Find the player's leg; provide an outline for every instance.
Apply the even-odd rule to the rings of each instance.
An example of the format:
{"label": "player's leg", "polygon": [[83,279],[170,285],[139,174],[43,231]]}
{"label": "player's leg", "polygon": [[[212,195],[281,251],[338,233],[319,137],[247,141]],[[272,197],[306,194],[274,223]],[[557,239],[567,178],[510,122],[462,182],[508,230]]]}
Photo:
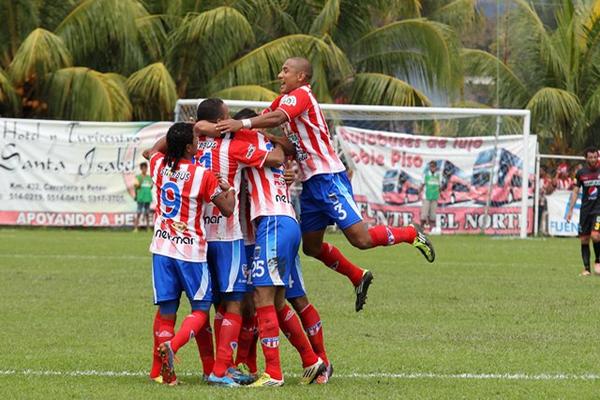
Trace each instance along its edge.
{"label": "player's leg", "polygon": [[589,245],[592,228],[592,216],[582,213],[580,214],[579,233],[579,238],[581,246],[581,254],[584,270],[579,274],[582,276],[591,276],[590,257],[590,249]]}
{"label": "player's leg", "polygon": [[220,294],[224,308],[224,312],[220,328],[218,331],[217,348],[214,368],[208,379],[208,383],[219,385],[231,386],[235,383],[249,383],[249,377],[239,375],[233,368],[233,352],[237,349],[239,336],[242,323],[241,310],[241,303],[247,290],[247,279],[244,273],[244,266],[246,262],[243,240],[223,242],[209,242],[209,250],[214,256],[210,260],[216,259],[216,278],[218,282]]}
{"label": "player's leg", "polygon": [[[326,369],[326,365],[314,352],[297,315],[288,305],[285,300],[288,290],[293,283],[292,272],[296,270],[299,265],[298,254],[301,233],[298,224],[293,218],[285,216],[277,216],[274,232],[277,236],[277,244],[276,263],[269,263],[269,267],[279,269],[279,274],[285,286],[277,289],[276,306],[280,328],[284,334],[300,355],[304,372],[301,382],[305,384],[310,383],[322,372]],[[294,274],[297,280],[299,274],[295,272]]]}
{"label": "player's leg", "polygon": [[144,204],[145,218],[145,229],[148,230],[152,226],[150,208],[150,203],[146,203]]}
{"label": "player's leg", "polygon": [[255,378],[257,373],[256,356],[256,352],[252,353],[252,348],[256,349],[255,344],[257,338],[255,334],[256,330],[256,313],[253,298],[253,292],[247,292],[242,303],[242,325],[239,337],[239,342],[234,365],[242,372],[250,375]]}
{"label": "player's leg", "polygon": [[137,206],[136,213],[136,217],[134,221],[134,232],[137,232],[138,230],[139,222],[141,217],[142,211],[142,203],[139,203],[138,201]]}
{"label": "player's leg", "polygon": [[275,298],[278,287],[285,287],[284,276],[279,275],[287,269],[279,260],[277,251],[279,238],[276,231],[277,226],[275,217],[266,216],[260,218],[256,227],[256,242],[252,266],[252,284],[254,288],[254,302],[256,310],[259,338],[265,359],[265,372],[251,387],[270,387],[283,385],[284,381],[280,360],[279,345],[279,326],[277,312],[275,306]]}
{"label": "player's leg", "polygon": [[191,338],[196,336],[208,319],[208,311],[210,308],[212,300],[212,285],[207,263],[205,262],[191,262],[180,260],[175,260],[177,276],[178,282],[185,292],[191,304],[191,313],[186,316],[175,336],[169,341],[162,343],[159,347],[159,352],[163,361],[163,379],[168,381],[174,373],[174,358],[179,349],[185,345]]}
{"label": "player's leg", "polygon": [[175,335],[174,329],[179,300],[182,291],[182,287],[179,281],[176,269],[176,260],[165,256],[154,254],[152,272],[153,276],[154,302],[159,308],[154,320],[153,329],[154,342],[152,367],[150,375],[151,379],[157,382],[169,384],[175,384],[176,382],[174,371],[168,369],[168,361],[162,357],[159,348],[166,342],[170,341]]}
{"label": "player's leg", "polygon": [[600,215],[594,215],[592,218],[592,223],[591,238],[594,250],[595,257],[594,270],[596,275],[600,275]]}
{"label": "player's leg", "polygon": [[428,222],[429,208],[429,201],[423,198],[420,213],[420,222],[423,227],[425,227]]}
{"label": "player's leg", "polygon": [[206,381],[213,369],[215,360],[213,340],[213,331],[210,324],[210,313],[208,313],[207,320],[198,333],[195,338],[203,371],[203,379]]}

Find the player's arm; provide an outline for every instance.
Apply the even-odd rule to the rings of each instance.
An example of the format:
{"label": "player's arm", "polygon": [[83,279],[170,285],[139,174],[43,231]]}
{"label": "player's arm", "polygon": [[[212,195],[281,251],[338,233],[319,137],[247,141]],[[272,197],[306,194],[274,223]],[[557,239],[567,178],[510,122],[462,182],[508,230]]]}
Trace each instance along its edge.
{"label": "player's arm", "polygon": [[295,156],[296,152],[296,149],[293,143],[285,136],[278,136],[266,133],[265,135],[272,143],[280,146],[283,150],[285,154],[291,156]]}
{"label": "player's arm", "polygon": [[[235,132],[245,127],[249,129],[272,128],[277,127],[288,121],[287,113],[279,109],[275,110],[252,118],[241,120],[230,119],[218,122],[216,125],[216,129],[220,132]],[[247,126],[243,126],[245,122]]]}
{"label": "player's arm", "polygon": [[573,189],[570,197],[566,219],[567,222],[570,222],[572,218],[573,209],[577,200],[577,199],[579,192],[579,186],[575,185]]}
{"label": "player's arm", "polygon": [[264,167],[277,167],[284,163],[285,158],[285,154],[283,148],[277,145],[274,145],[273,149],[268,153],[263,164]]}
{"label": "player's arm", "polygon": [[144,150],[142,154],[145,159],[149,160],[154,154],[159,152],[165,154],[167,150],[167,144],[166,135],[161,138],[157,140],[157,141],[153,146],[152,148]]}
{"label": "player's arm", "polygon": [[221,131],[216,128],[217,124],[208,121],[203,120],[197,121],[194,125],[194,134],[198,135],[210,137],[218,137],[221,135]]}
{"label": "player's arm", "polygon": [[228,217],[232,215],[234,210],[235,204],[235,189],[229,185],[225,179],[221,178],[219,180],[219,186],[222,191],[211,199],[211,200],[220,211],[223,216]]}

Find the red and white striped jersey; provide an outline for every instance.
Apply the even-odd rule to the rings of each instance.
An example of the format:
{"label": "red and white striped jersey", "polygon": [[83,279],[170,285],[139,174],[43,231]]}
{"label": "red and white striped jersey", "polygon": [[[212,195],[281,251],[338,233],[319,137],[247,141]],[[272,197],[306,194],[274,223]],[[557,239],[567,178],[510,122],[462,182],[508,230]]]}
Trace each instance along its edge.
{"label": "red and white striped jersey", "polygon": [[[260,149],[254,144],[250,143],[241,137],[254,136],[254,132],[244,135],[245,130],[240,130],[235,135],[229,134],[218,138],[204,137],[200,138],[196,161],[201,165],[210,170],[218,177],[226,178],[229,184],[236,189],[236,193],[240,192],[242,170],[246,167],[262,167],[268,154],[266,150]],[[204,218],[207,241],[227,241],[238,240],[243,238],[239,220],[239,205],[237,201],[233,213],[229,218],[224,217],[216,206],[210,205],[205,209]]]}
{"label": "red and white striped jersey", "polygon": [[207,249],[205,231],[202,219],[203,211],[209,204],[213,205],[212,200],[222,192],[217,179],[211,172],[187,160],[180,160],[175,171],[163,163],[165,156],[161,153],[155,153],[150,160],[150,168],[151,176],[156,186],[157,204],[153,239],[149,249],[152,253],[192,262],[205,262]]}
{"label": "red and white striped jersey", "polygon": [[[284,176],[284,168],[282,164],[280,167],[249,168],[245,170],[248,183],[248,189],[250,196],[250,217],[252,221],[261,216],[285,215],[296,218],[289,194],[288,186],[285,181]],[[261,150],[268,152],[272,150],[272,145],[264,135],[258,132],[244,133],[244,138]],[[240,135],[239,131],[235,135]]]}
{"label": "red and white striped jersey", "polygon": [[307,180],[314,175],[340,172],[346,169],[337,155],[332,145],[328,127],[319,105],[311,90],[310,85],[304,85],[284,95],[277,97],[265,112],[272,111],[278,109],[283,111],[289,119],[285,130],[288,138],[296,146],[296,155],[303,181]]}

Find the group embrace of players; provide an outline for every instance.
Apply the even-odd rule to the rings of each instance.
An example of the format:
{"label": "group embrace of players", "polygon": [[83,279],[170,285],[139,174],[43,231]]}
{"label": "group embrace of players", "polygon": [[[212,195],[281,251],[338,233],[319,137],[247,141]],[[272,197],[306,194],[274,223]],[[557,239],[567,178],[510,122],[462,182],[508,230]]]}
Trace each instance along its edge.
{"label": "group embrace of players", "polygon": [[[259,387],[281,386],[284,382],[279,353],[280,329],[300,355],[304,371],[300,383],[327,383],[334,369],[325,351],[322,323],[318,311],[307,299],[298,254],[301,240],[304,252],[350,279],[356,292],[355,311],[361,311],[374,275],[348,261],[337,248],[323,241],[326,226],[336,223],[353,246],[362,249],[405,243],[413,244],[431,263],[435,258],[434,248],[418,226],[392,227],[381,225],[368,228],[360,216],[345,170],[332,145],[327,124],[309,85],[312,74],[311,64],[305,58],[289,58],[283,65],[278,77],[281,83],[281,95],[260,116],[245,108],[231,120],[227,106],[220,99],[209,99],[198,104],[196,123],[175,123],[146,155],[150,160],[150,172],[157,191],[156,219],[152,241],[154,301],[158,308],[154,322],[154,355],[150,377],[158,383],[177,384],[174,368],[175,353],[192,338],[196,340],[206,381],[210,384],[233,387],[243,385]],[[285,166],[290,159],[295,159],[302,177],[301,214],[299,223],[289,197],[290,174],[286,174]],[[186,316],[177,332],[174,327],[180,298],[184,291],[190,302],[192,312]],[[258,342],[265,357],[265,371],[259,377],[256,360]],[[277,137],[263,130],[283,126],[285,134]],[[209,311],[213,303],[216,309],[213,330],[210,325]]]}

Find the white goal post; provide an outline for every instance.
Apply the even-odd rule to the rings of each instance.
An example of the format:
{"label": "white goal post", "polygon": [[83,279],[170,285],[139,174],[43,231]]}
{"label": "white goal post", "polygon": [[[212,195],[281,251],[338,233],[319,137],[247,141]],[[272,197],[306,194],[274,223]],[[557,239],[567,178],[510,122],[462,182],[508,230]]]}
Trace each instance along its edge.
{"label": "white goal post", "polygon": [[[400,121],[447,120],[461,118],[496,117],[497,121],[496,131],[484,133],[488,136],[494,135],[497,142],[499,134],[500,118],[506,117],[519,118],[521,122],[522,145],[524,149],[528,149],[530,144],[530,132],[531,114],[529,110],[513,109],[459,108],[427,107],[411,107],[389,106],[331,104],[321,104],[321,108],[328,122],[335,121]],[[204,99],[178,99],[174,113],[175,121],[187,121],[195,119],[196,107]],[[237,110],[245,107],[261,110],[269,106],[270,102],[230,100],[224,100],[231,110]],[[522,239],[527,237],[528,202],[526,196],[522,196],[523,198],[521,202],[519,235]],[[535,160],[530,157],[528,151],[524,151],[522,163],[522,170],[525,177],[534,165]],[[529,179],[521,179],[521,193],[525,194],[529,193]]]}

